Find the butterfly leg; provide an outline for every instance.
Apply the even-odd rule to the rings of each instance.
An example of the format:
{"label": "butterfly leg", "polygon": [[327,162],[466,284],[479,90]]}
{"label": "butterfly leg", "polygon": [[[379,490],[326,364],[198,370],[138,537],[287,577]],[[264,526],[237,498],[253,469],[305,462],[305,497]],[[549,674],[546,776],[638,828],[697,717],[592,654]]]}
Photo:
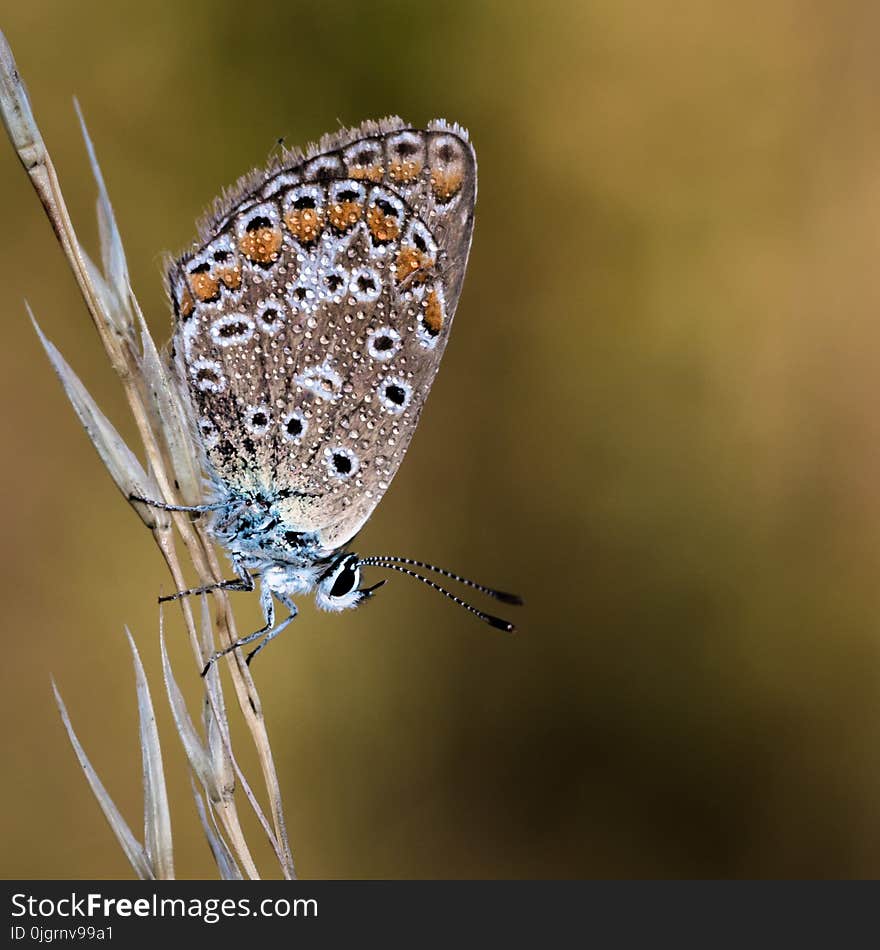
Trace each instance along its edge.
{"label": "butterfly leg", "polygon": [[[253,650],[249,652],[246,658],[246,662],[249,666],[254,658],[269,642],[280,634],[297,616],[298,610],[294,602],[285,595],[277,594],[278,599],[289,611],[289,616],[267,633],[265,637]],[[273,610],[273,621],[274,619],[274,608]]]}
{"label": "butterfly leg", "polygon": [[151,507],[166,511],[198,513],[202,513],[220,510],[227,506],[225,503],[189,506],[181,505],[171,505],[142,497],[134,494],[130,494],[127,499],[132,502],[137,502],[145,505]]}
{"label": "butterfly leg", "polygon": [[266,635],[264,641],[246,656],[246,661],[249,665],[254,656],[272,639],[276,636],[295,618],[297,611],[295,604],[285,596],[277,595],[282,604],[290,610],[290,615],[275,628],[275,610],[272,591],[265,586],[261,591],[260,600],[266,622],[263,627],[244,637],[238,639],[233,643],[221,650],[214,653],[207,662],[201,674],[204,677],[214,662],[223,656]]}
{"label": "butterfly leg", "polygon": [[227,580],[211,585],[179,591],[171,595],[160,596],[157,602],[162,603],[176,600],[186,596],[207,593],[218,590],[252,592],[255,588],[254,579],[240,561],[233,560],[233,568],[237,575],[236,579]]}

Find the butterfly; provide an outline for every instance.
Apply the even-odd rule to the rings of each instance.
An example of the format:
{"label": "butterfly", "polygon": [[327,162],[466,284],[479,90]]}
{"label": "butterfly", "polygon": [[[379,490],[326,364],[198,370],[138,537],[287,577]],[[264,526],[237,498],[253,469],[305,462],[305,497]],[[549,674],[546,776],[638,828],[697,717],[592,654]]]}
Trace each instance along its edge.
{"label": "butterfly", "polygon": [[[513,625],[472,606],[412,568],[434,572],[513,605],[521,599],[412,558],[352,554],[350,544],[376,508],[403,460],[445,350],[464,278],[473,231],[477,181],[476,157],[465,129],[438,119],[421,130],[391,118],[331,134],[306,151],[288,150],[267,169],[243,178],[200,225],[196,247],[171,263],[167,280],[175,319],[171,350],[172,373],[191,418],[210,494],[204,505],[174,507],[136,498],[165,509],[209,513],[211,534],[229,555],[236,577],[215,586],[230,590],[254,591],[258,577],[264,626],[211,658],[260,639],[248,662],[296,618],[295,595],[313,592],[319,608],[336,612],[361,605],[385,582],[361,587],[361,568],[384,568],[418,578],[495,627],[512,631]],[[217,588],[182,590],[163,601]],[[288,611],[276,624],[276,602]]]}

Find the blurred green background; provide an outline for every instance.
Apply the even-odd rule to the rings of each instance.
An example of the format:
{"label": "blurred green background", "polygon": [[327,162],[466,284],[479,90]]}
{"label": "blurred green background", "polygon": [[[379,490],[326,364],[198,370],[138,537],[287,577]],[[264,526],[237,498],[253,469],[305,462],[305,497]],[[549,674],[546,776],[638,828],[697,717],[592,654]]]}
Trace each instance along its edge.
{"label": "blurred green background", "polygon": [[[469,127],[480,159],[480,190],[474,248],[450,346],[407,462],[362,537],[361,549],[422,557],[525,595],[515,637],[485,628],[421,586],[395,576],[367,610],[322,616],[306,601],[299,621],[254,665],[279,766],[297,867],[307,877],[878,876],[880,866],[880,294],[875,276],[880,244],[880,7],[867,2],[499,3],[45,3],[6,4],[2,25],[11,41],[82,238],[95,248],[94,189],[70,100],[78,95],[91,128],[128,252],[133,283],[158,340],[171,326],[160,277],[161,253],[187,244],[196,217],[221,188],[264,159],[279,136],[296,145],[337,127],[395,112],[418,124],[440,114]],[[79,771],[52,702],[48,675],[55,674],[86,749],[134,828],[141,822],[134,683],[121,627],[130,624],[153,679],[167,762],[180,876],[213,874],[160,686],[155,595],[170,584],[150,538],[115,490],[69,408],[25,315],[23,297],[112,419],[134,440],[123,399],[37,201],[10,148],[0,146],[0,194],[8,232],[0,264],[6,334],[0,354],[5,655],[0,671],[3,766],[0,873],[7,877],[114,877],[130,873]],[[179,676],[195,678],[178,616],[170,613]],[[256,597],[238,596],[241,629],[258,619]]]}

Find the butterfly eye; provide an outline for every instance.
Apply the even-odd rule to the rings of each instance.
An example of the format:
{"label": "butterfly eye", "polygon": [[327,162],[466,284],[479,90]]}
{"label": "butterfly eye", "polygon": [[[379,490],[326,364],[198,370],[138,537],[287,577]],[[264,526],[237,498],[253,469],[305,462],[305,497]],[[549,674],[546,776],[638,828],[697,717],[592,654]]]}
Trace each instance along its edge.
{"label": "butterfly eye", "polygon": [[346,554],[332,564],[320,578],[315,595],[317,606],[321,609],[335,612],[356,607],[368,599],[374,589],[359,590],[360,576],[360,560],[356,554]]}
{"label": "butterfly eye", "polygon": [[344,597],[356,588],[359,582],[359,572],[354,558],[349,558],[343,564],[341,568],[336,575],[329,592],[330,596],[335,597]]}

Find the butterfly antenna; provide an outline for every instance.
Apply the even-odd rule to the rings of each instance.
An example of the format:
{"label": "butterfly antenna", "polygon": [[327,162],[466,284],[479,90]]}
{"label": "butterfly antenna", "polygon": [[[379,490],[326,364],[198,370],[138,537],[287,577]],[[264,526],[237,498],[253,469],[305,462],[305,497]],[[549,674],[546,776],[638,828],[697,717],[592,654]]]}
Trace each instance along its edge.
{"label": "butterfly antenna", "polygon": [[451,571],[423,562],[408,558],[392,556],[373,556],[359,563],[369,563],[376,566],[382,566],[388,563],[403,564],[431,571],[479,591],[497,600],[513,605],[523,605],[523,599],[517,595],[492,588],[482,585]]}
{"label": "butterfly antenna", "polygon": [[484,622],[495,628],[510,632],[515,631],[515,626],[502,618],[483,612],[423,575],[386,559],[367,558],[359,561],[358,565],[373,566],[396,571],[418,580],[440,593]]}

